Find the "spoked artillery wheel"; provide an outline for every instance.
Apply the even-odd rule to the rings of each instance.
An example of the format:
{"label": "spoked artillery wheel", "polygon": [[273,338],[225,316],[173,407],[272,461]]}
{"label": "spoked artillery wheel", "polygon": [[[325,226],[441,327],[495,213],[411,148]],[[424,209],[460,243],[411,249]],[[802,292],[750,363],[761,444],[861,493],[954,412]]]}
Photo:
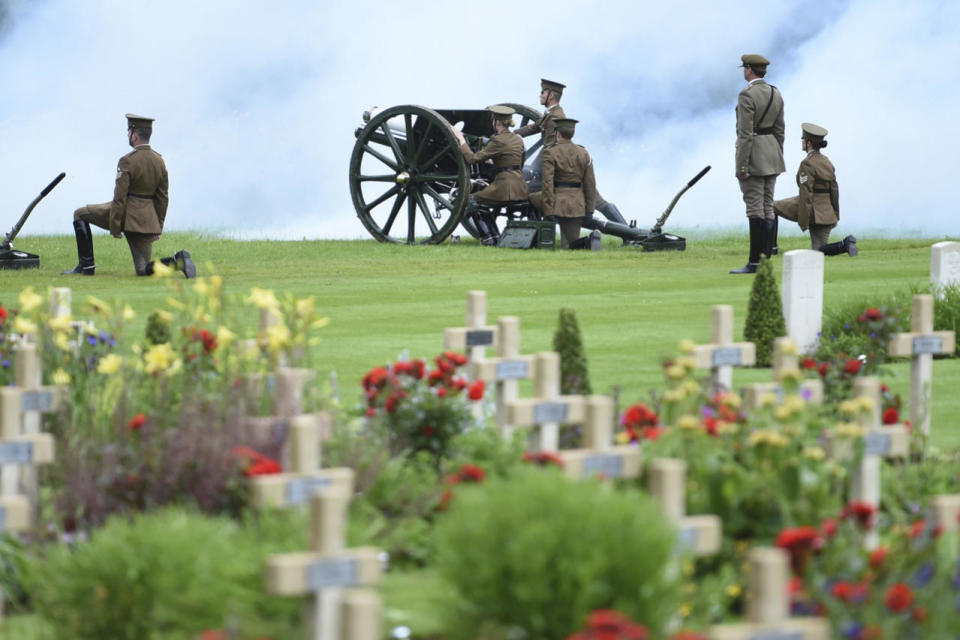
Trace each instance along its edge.
{"label": "spoked artillery wheel", "polygon": [[421,106],[404,105],[389,108],[375,114],[366,126],[356,132],[357,140],[351,157],[349,178],[352,198],[359,218],[370,233],[379,241],[412,244],[437,244],[446,239],[459,224],[469,195],[470,176],[469,170],[447,121],[435,111]]}
{"label": "spoked artillery wheel", "polygon": [[[513,103],[500,103],[504,106],[513,108],[520,119],[519,127],[525,126],[530,123],[539,120],[542,114],[538,110],[521,104]],[[541,137],[538,135],[527,139],[535,142],[527,147],[525,155],[525,163],[532,159],[540,149],[542,145]],[[482,235],[475,225],[471,215],[463,215],[462,225],[473,238],[481,239]],[[496,217],[496,224],[501,234],[509,219],[503,216]]]}

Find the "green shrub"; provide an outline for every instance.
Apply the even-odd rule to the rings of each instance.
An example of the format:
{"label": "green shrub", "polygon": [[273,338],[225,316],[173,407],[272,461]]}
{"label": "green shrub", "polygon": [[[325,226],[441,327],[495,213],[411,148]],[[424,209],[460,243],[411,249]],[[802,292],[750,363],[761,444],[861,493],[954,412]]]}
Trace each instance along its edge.
{"label": "green shrub", "polygon": [[[953,331],[960,337],[960,285],[955,284],[940,288],[935,292],[934,327],[935,331]],[[960,340],[958,340],[955,349],[954,355],[960,357]]]}
{"label": "green shrub", "polygon": [[756,365],[769,367],[772,361],[773,341],[778,337],[786,335],[786,327],[783,315],[781,298],[773,272],[771,260],[761,257],[751,290],[744,330],[744,339],[753,342],[756,347]]}
{"label": "green shrub", "polygon": [[559,324],[553,340],[554,350],[559,353],[561,362],[561,390],[563,394],[592,394],[587,363],[580,330],[576,317],[575,311],[571,309],[561,309],[559,313]]}
{"label": "green shrub", "polygon": [[881,300],[863,298],[836,304],[825,311],[821,332],[821,336],[816,355],[819,360],[833,360],[866,356],[864,374],[876,375],[878,366],[888,361],[886,350],[891,334],[910,330],[910,295],[901,292],[892,294]]}
{"label": "green shrub", "polygon": [[[287,521],[259,527],[253,522],[244,527],[226,518],[209,518],[173,508],[137,516],[132,520],[113,517],[101,528],[94,531],[89,541],[69,545],[61,544],[42,549],[43,555],[28,560],[25,581],[37,612],[54,628],[56,638],[101,640],[192,639],[202,630],[238,626],[244,634],[284,632],[284,627],[262,621],[267,617],[286,620],[288,632],[301,603],[267,597],[263,592],[263,573],[267,554],[290,546],[302,551],[307,523],[294,527]],[[293,517],[282,513],[276,518],[283,520]]]}
{"label": "green shrub", "polygon": [[657,506],[645,494],[617,490],[596,480],[576,482],[567,479],[557,470],[521,469],[509,480],[493,478],[481,485],[460,488],[448,514],[436,524],[437,570],[451,586],[448,630],[452,638],[473,640],[485,633],[517,633],[516,637],[544,640],[562,639],[581,628],[590,610],[613,607],[649,627],[660,630],[676,610],[679,594],[670,571],[676,534],[665,521]]}

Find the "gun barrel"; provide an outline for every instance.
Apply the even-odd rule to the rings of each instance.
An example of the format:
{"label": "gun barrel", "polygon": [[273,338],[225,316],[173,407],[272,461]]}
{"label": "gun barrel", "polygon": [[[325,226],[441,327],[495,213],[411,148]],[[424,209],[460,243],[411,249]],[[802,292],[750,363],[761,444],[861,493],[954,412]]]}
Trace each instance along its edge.
{"label": "gun barrel", "polygon": [[3,246],[8,248],[19,232],[25,222],[37,204],[57,186],[65,177],[65,172],[61,172],[55,179],[45,187],[42,191],[28,206],[18,221],[6,236]]}
{"label": "gun barrel", "polygon": [[651,230],[652,233],[658,233],[669,216],[680,197],[706,174],[711,168],[710,164],[702,170],[692,179],[687,184],[672,200],[667,208],[657,220]]}

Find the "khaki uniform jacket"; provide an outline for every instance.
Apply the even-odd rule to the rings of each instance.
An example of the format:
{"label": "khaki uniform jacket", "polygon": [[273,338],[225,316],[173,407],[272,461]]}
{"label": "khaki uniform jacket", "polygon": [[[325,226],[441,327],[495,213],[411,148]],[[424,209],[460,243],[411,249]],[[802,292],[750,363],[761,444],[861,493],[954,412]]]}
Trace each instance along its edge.
{"label": "khaki uniform jacket", "polygon": [[[752,176],[765,176],[778,175],[785,171],[783,149],[785,129],[784,120],[784,105],[780,92],[760,78],[749,85],[740,92],[736,109],[737,133],[735,169],[738,174],[747,173]],[[767,115],[760,122],[765,110]],[[771,133],[759,133],[761,129]]]}
{"label": "khaki uniform jacket", "polygon": [[[481,163],[491,158],[496,169],[510,166],[522,167],[524,161],[525,147],[521,137],[512,132],[494,133],[485,147],[475,154],[466,143],[459,148],[468,163]],[[498,171],[490,185],[475,194],[476,198],[482,202],[497,204],[511,201],[526,200],[528,195],[526,182],[520,169]]]}
{"label": "khaki uniform jacket", "polygon": [[818,151],[811,151],[801,163],[796,178],[799,189],[798,204],[798,224],[805,231],[810,224],[825,225],[836,225],[839,220],[839,193],[834,166],[827,157]]}
{"label": "khaki uniform jacket", "polygon": [[558,104],[546,109],[540,119],[517,129],[516,133],[522,137],[525,137],[540,132],[544,149],[555,144],[556,144],[556,126],[554,123],[554,118],[566,118],[565,113],[560,105]]}
{"label": "khaki uniform jacket", "polygon": [[[542,212],[543,216],[572,217],[581,217],[591,214],[595,210],[597,194],[592,160],[588,151],[583,147],[568,140],[559,139],[556,144],[544,151],[542,164],[543,176],[542,199]],[[555,183],[580,183],[580,188],[560,186]]]}
{"label": "khaki uniform jacket", "polygon": [[119,160],[113,201],[110,208],[110,230],[115,236],[124,231],[148,234],[161,234],[168,205],[168,175],[162,156],[151,149],[150,145],[140,145]]}

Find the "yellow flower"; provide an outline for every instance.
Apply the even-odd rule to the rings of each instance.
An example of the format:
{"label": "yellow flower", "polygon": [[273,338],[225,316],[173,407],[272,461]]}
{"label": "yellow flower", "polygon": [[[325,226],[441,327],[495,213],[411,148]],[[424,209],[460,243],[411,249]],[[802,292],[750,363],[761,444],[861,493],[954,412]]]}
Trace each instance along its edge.
{"label": "yellow flower", "polygon": [[759,399],[760,406],[765,407],[770,407],[775,405],[777,401],[776,394],[768,392],[761,395]]}
{"label": "yellow flower", "polygon": [[737,393],[731,392],[721,392],[719,399],[722,404],[734,409],[739,409],[742,404],[742,399]]}
{"label": "yellow flower", "polygon": [[279,307],[279,303],[273,291],[255,287],[251,289],[250,297],[246,301],[261,309],[275,309]]}
{"label": "yellow flower", "polygon": [[175,269],[159,261],[154,261],[153,266],[153,272],[152,277],[157,278],[166,278],[171,276],[175,271]]}
{"label": "yellow flower", "polygon": [[163,322],[167,324],[171,322],[172,318],[172,314],[166,310],[160,309],[155,312],[158,319]]}
{"label": "yellow flower", "polygon": [[693,357],[685,356],[687,357],[682,357],[677,360],[677,364],[683,367],[689,371],[696,369],[696,361]]}
{"label": "yellow flower", "polygon": [[765,444],[774,447],[784,447],[790,442],[787,438],[777,431],[770,429],[759,429],[751,433],[748,439],[748,445],[753,446],[757,446]]}
{"label": "yellow flower", "polygon": [[236,339],[236,334],[229,329],[225,326],[220,326],[217,331],[217,338],[218,342],[221,346],[225,347],[231,343]]}
{"label": "yellow flower", "polygon": [[96,370],[100,373],[107,375],[112,375],[118,372],[122,364],[122,359],[119,355],[113,354],[109,354],[101,359]]}
{"label": "yellow flower", "polygon": [[267,334],[267,342],[268,350],[274,353],[281,351],[290,346],[291,342],[291,333],[285,324],[279,324],[269,327],[266,332]]}
{"label": "yellow flower", "polygon": [[683,429],[699,429],[701,425],[700,421],[695,417],[689,414],[681,416],[678,422],[678,426]]}
{"label": "yellow flower", "polygon": [[63,369],[59,368],[51,375],[51,379],[54,385],[68,385],[71,380],[70,374]]}
{"label": "yellow flower", "polygon": [[33,287],[28,286],[22,290],[19,296],[19,301],[22,312],[28,313],[39,307],[43,302],[43,298],[33,290]]}
{"label": "yellow flower", "polygon": [[810,460],[819,461],[825,459],[825,454],[824,450],[820,447],[816,446],[808,446],[803,449],[802,453],[803,457]]}
{"label": "yellow flower", "polygon": [[802,375],[799,369],[785,369],[778,372],[778,379],[783,382],[789,381],[798,382],[802,379]]}
{"label": "yellow flower", "polygon": [[738,584],[734,583],[727,586],[726,590],[726,594],[731,598],[737,598],[741,595],[742,591],[741,587]]}
{"label": "yellow flower", "polygon": [[682,339],[679,344],[679,350],[684,353],[692,353],[696,345],[693,340],[687,339]]}
{"label": "yellow flower", "polygon": [[37,334],[38,328],[36,324],[20,315],[18,315],[13,324],[14,332],[24,334]]}
{"label": "yellow flower", "polygon": [[683,400],[686,396],[686,392],[681,386],[680,388],[672,389],[667,390],[664,394],[664,400],[668,402],[677,402]]}
{"label": "yellow flower", "polygon": [[72,318],[68,315],[52,317],[47,321],[50,328],[56,331],[67,331],[71,329]]}
{"label": "yellow flower", "polygon": [[673,379],[681,379],[686,375],[686,371],[683,367],[678,364],[672,364],[666,368],[666,374],[668,378]]}
{"label": "yellow flower", "polygon": [[697,586],[695,583],[689,582],[691,583],[685,583],[684,588],[684,589],[687,594],[691,594],[696,592]]}
{"label": "yellow flower", "polygon": [[679,612],[680,616],[685,618],[689,616],[692,611],[692,607],[690,603],[684,602],[680,605]]}
{"label": "yellow flower", "polygon": [[198,278],[193,286],[195,292],[201,296],[208,297],[211,293],[211,289],[208,285],[207,281],[203,278]]}
{"label": "yellow flower", "polygon": [[218,290],[222,288],[223,281],[221,276],[217,275],[212,275],[209,279],[211,286]]}
{"label": "yellow flower", "polygon": [[773,415],[775,419],[779,421],[785,420],[790,417],[791,413],[790,409],[784,406],[779,406],[774,409]]}
{"label": "yellow flower", "polygon": [[86,302],[92,309],[96,313],[107,315],[112,315],[112,309],[110,305],[100,299],[93,296],[87,296]]}
{"label": "yellow flower", "polygon": [[851,417],[856,415],[859,408],[858,403],[854,400],[848,400],[843,401],[839,403],[838,408],[838,412],[842,415]]}
{"label": "yellow flower", "polygon": [[173,364],[176,359],[176,355],[169,343],[165,343],[157,345],[152,345],[144,355],[145,371],[151,374],[166,370]]}
{"label": "yellow flower", "polygon": [[168,297],[167,300],[168,305],[177,310],[182,311],[186,309],[186,305],[180,301],[172,297]]}
{"label": "yellow flower", "polygon": [[615,440],[617,444],[626,444],[630,442],[630,437],[628,433],[624,432],[620,432],[615,435]]}
{"label": "yellow flower", "polygon": [[310,296],[305,298],[297,299],[295,303],[295,313],[301,317],[306,318],[313,314],[315,300],[313,296]]}
{"label": "yellow flower", "polygon": [[126,305],[123,310],[122,315],[123,321],[129,322],[134,320],[136,315],[134,311],[130,305]]}
{"label": "yellow flower", "polygon": [[797,394],[789,394],[784,398],[783,405],[788,408],[791,412],[799,412],[803,410],[805,405],[802,397]]}
{"label": "yellow flower", "polygon": [[781,350],[783,354],[790,355],[797,355],[798,351],[796,343],[792,340],[785,340],[782,344]]}
{"label": "yellow flower", "polygon": [[57,347],[63,351],[72,351],[72,346],[66,333],[58,331],[54,337],[54,343]]}
{"label": "yellow flower", "polygon": [[727,422],[723,421],[718,421],[716,427],[717,433],[721,435],[736,434],[739,430],[740,426],[736,423]]}
{"label": "yellow flower", "polygon": [[322,328],[328,325],[330,321],[328,317],[323,317],[325,318],[320,318],[316,320],[311,323],[311,328],[316,329]]}
{"label": "yellow flower", "polygon": [[844,423],[840,423],[835,426],[833,432],[834,436],[842,438],[859,438],[864,436],[866,432],[866,429],[855,423],[846,422]]}
{"label": "yellow flower", "polygon": [[860,396],[857,400],[857,404],[859,405],[859,409],[864,412],[869,412],[873,411],[875,405],[874,400],[869,397],[865,396]]}
{"label": "yellow flower", "polygon": [[683,383],[683,388],[687,393],[692,394],[699,392],[701,386],[694,380],[688,379]]}
{"label": "yellow flower", "polygon": [[87,322],[83,325],[83,329],[86,335],[91,336],[97,336],[98,332],[95,326],[91,322]]}

